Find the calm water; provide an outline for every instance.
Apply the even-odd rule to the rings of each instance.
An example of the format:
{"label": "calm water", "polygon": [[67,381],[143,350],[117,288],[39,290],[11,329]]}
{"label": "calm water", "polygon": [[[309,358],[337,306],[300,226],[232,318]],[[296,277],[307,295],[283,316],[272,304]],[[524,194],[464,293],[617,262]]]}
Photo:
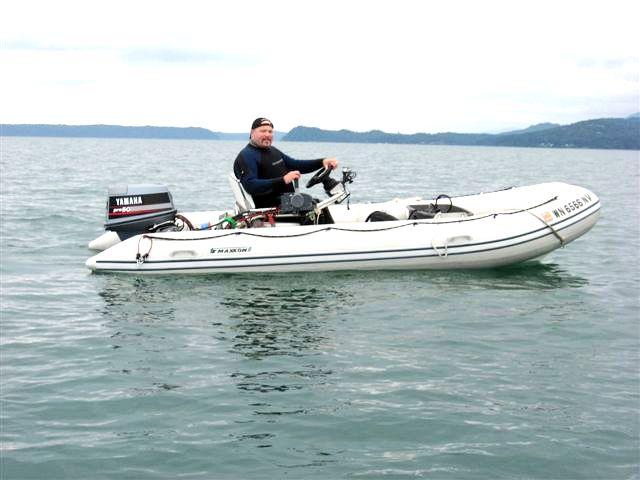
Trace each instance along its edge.
{"label": "calm water", "polygon": [[281,143],[280,148],[301,159],[333,154],[359,172],[353,188],[353,201],[382,200],[399,196],[468,193],[552,180],[582,184],[600,195],[603,205],[601,221],[589,234],[538,263],[490,272],[397,272],[151,277],[92,275],[85,270],[86,243],[101,233],[108,184],[168,183],[180,210],[228,208],[233,203],[225,177],[242,142],[3,138],[1,165],[1,479],[236,479],[319,478],[540,479],[638,479],[640,422],[639,152],[616,151]]}

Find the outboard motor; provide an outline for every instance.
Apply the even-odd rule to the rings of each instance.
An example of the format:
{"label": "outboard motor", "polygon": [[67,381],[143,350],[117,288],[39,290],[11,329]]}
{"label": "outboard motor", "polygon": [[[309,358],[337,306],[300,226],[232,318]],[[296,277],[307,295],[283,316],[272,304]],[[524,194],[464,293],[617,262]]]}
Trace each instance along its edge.
{"label": "outboard motor", "polygon": [[173,222],[177,213],[171,194],[166,186],[154,185],[131,185],[122,187],[110,187],[108,191],[107,212],[107,219],[104,229],[116,232],[122,241],[137,234],[155,230],[158,225],[168,222]]}

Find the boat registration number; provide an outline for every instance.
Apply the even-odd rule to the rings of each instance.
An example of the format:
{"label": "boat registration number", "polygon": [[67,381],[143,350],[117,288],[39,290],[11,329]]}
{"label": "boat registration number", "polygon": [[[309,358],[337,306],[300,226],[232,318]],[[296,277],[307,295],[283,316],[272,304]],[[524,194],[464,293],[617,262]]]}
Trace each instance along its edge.
{"label": "boat registration number", "polygon": [[553,210],[553,215],[557,218],[559,218],[578,210],[582,208],[592,202],[592,197],[588,194],[586,194],[581,197],[577,198],[572,201],[568,202],[561,207],[559,207]]}

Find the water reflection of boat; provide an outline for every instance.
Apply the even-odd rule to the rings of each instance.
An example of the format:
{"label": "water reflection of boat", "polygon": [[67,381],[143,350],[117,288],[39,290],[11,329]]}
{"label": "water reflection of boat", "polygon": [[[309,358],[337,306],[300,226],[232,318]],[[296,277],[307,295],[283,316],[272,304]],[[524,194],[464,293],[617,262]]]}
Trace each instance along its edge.
{"label": "water reflection of boat", "polygon": [[[229,374],[239,391],[247,395],[254,414],[266,419],[289,415],[308,414],[308,404],[298,405],[289,397],[283,398],[280,394],[287,392],[303,392],[329,382],[334,372],[324,359],[326,352],[333,349],[335,344],[335,332],[330,321],[341,310],[347,309],[354,304],[353,291],[325,281],[329,275],[321,274],[304,282],[303,276],[294,274],[286,277],[280,275],[252,276],[243,276],[243,288],[227,288],[221,306],[227,314],[230,321],[227,330],[231,353],[239,354],[252,361]],[[286,357],[299,357],[294,361],[286,360]],[[226,278],[236,285],[232,279],[239,278],[234,276]]]}
{"label": "water reflection of boat", "polygon": [[297,283],[295,278],[287,278],[288,287],[281,284],[285,277],[275,276],[272,282],[248,282],[243,289],[228,290],[221,304],[235,322],[231,328],[235,332],[233,350],[252,358],[259,358],[275,355],[286,355],[297,356],[319,351],[330,339],[330,330],[326,323],[333,309],[349,304],[351,292],[321,285],[317,282]]}
{"label": "water reflection of boat", "polygon": [[588,284],[588,280],[567,271],[557,264],[532,261],[496,269],[441,272],[429,272],[429,281],[435,284],[440,284],[445,288],[450,288],[454,289],[467,288],[497,290],[548,290],[564,288],[578,288]]}

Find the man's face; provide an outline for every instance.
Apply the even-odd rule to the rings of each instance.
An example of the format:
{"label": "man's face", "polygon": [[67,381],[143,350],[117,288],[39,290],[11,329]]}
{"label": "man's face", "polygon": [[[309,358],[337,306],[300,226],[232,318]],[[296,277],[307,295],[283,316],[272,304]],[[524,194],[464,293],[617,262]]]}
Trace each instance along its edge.
{"label": "man's face", "polygon": [[273,128],[268,125],[264,125],[256,128],[252,130],[251,135],[251,140],[257,145],[261,147],[268,147],[272,145],[273,139]]}

